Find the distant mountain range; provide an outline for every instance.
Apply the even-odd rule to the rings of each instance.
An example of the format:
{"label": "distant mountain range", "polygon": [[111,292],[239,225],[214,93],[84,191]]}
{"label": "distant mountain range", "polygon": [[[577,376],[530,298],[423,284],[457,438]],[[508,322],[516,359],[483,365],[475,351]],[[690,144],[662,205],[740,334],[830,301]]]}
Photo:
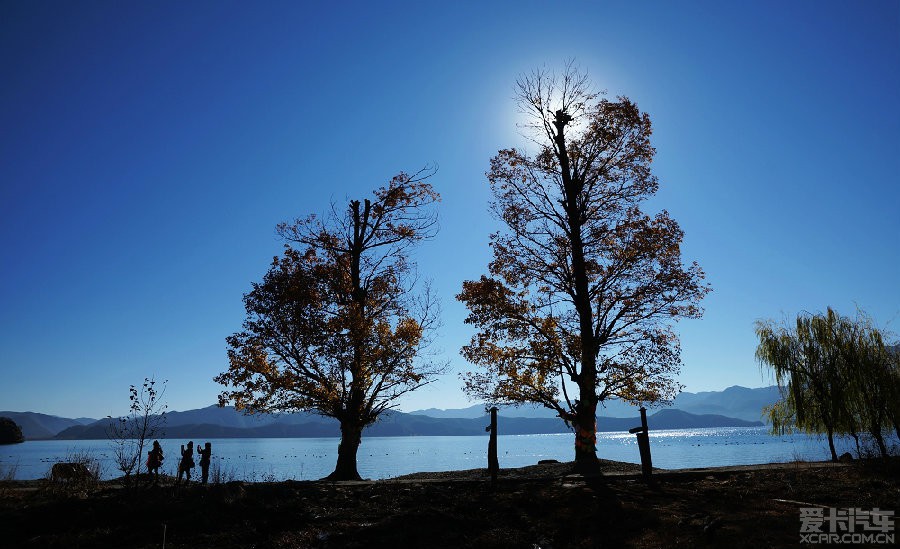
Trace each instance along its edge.
{"label": "distant mountain range", "polygon": [[11,419],[21,427],[23,434],[26,439],[45,439],[52,438],[57,434],[65,429],[70,427],[87,425],[96,422],[96,419],[88,418],[69,419],[40,413],[25,412],[0,411],[0,417],[7,417]]}
{"label": "distant mountain range", "polygon": [[[336,437],[341,434],[336,420],[307,414],[285,414],[252,426],[238,427],[202,420],[197,423],[182,423],[184,416],[171,423],[166,421],[165,438],[283,438],[306,437]],[[365,436],[429,436],[440,435],[451,436],[484,434],[489,421],[487,417],[471,418],[439,418],[393,411],[386,411],[377,422],[366,429]],[[677,410],[662,410],[648,417],[651,429],[751,426],[763,424],[717,415],[697,415]],[[541,434],[570,432],[559,418],[525,418],[500,416],[499,433],[504,434]],[[106,439],[108,419],[88,425],[71,426],[55,435],[54,439]],[[639,417],[627,418],[601,418],[598,424],[598,431],[625,431],[640,424]],[[242,415],[231,408],[211,407],[182,413],[203,417],[204,413]]]}
{"label": "distant mountain range", "polygon": [[[340,433],[337,421],[311,413],[301,413],[269,415],[245,415],[229,407],[221,408],[215,406],[166,414],[165,437],[187,439],[212,438],[338,437]],[[751,389],[735,386],[719,392],[681,393],[671,409],[648,412],[648,422],[651,429],[751,426],[760,425],[761,408],[778,399],[777,387]],[[466,408],[446,410],[430,409],[408,413],[388,411],[364,432],[368,436],[484,435],[488,419],[483,404]],[[95,420],[88,418],[71,419],[30,412],[3,412],[0,416],[9,417],[21,426],[26,440],[45,439],[105,439],[110,419]],[[501,409],[499,429],[500,434],[537,434],[570,432],[564,423],[549,410],[530,406]],[[606,432],[627,430],[640,424],[638,409],[620,401],[612,401],[598,415],[598,430]]]}
{"label": "distant mountain range", "polygon": [[[694,393],[682,392],[668,408],[700,415],[713,414],[754,422],[763,420],[762,409],[778,401],[780,397],[777,385],[761,388],[747,388],[739,386],[733,386],[721,391],[714,391]],[[409,412],[413,414],[441,418],[475,418],[485,414],[485,405],[480,404],[458,409],[437,409],[433,408]],[[633,417],[638,415],[638,408],[619,400],[607,400],[603,408],[598,409],[598,416],[601,423],[609,418]],[[556,417],[556,413],[546,408],[530,405],[525,405],[518,407],[501,407],[501,414],[516,417],[539,418],[549,418]]]}

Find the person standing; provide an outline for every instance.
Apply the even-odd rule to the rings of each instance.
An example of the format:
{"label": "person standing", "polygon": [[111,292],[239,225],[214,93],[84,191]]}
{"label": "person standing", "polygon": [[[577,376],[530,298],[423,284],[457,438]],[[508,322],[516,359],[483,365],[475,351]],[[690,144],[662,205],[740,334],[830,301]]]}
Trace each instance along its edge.
{"label": "person standing", "polygon": [[206,442],[203,448],[197,447],[197,453],[201,455],[199,463],[201,468],[202,478],[202,484],[207,484],[211,457],[211,442]]}
{"label": "person standing", "polygon": [[193,441],[189,441],[186,448],[183,444],[181,447],[181,459],[179,465],[178,472],[177,483],[181,483],[182,474],[186,474],[186,480],[189,484],[191,475],[191,470],[196,466],[193,457]]}
{"label": "person standing", "polygon": [[159,469],[161,466],[164,459],[163,451],[158,440],[154,440],[151,451],[149,452],[146,464],[147,466],[148,472],[153,478],[153,483],[158,485],[159,475]]}

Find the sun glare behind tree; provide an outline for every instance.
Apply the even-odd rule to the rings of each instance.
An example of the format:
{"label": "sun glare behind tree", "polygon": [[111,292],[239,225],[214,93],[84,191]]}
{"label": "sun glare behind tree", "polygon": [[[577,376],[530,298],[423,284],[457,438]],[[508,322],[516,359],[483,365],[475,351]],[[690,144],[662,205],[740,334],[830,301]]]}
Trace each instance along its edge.
{"label": "sun glare behind tree", "polygon": [[[641,210],[641,204],[656,193],[659,184],[649,168],[655,151],[650,142],[650,117],[624,96],[610,102],[592,90],[587,76],[570,63],[560,76],[540,69],[517,80],[518,106],[530,119],[526,127],[538,149],[533,155],[514,148],[501,150],[491,161],[488,177],[494,197],[490,210],[506,227],[489,237],[494,257],[481,279],[465,282],[458,298],[470,309],[466,322],[479,328],[461,354],[482,369],[465,375],[465,388],[470,396],[496,403],[538,403],[554,411],[575,430],[575,457],[578,468],[592,468],[596,463],[596,411],[598,403],[615,396],[634,403],[671,400],[681,388],[675,380],[680,364],[680,341],[670,325],[674,320],[701,317],[699,302],[710,289],[698,264],[682,265],[680,247],[684,232],[665,210],[651,217]],[[569,394],[566,383],[577,385],[577,394]]]}

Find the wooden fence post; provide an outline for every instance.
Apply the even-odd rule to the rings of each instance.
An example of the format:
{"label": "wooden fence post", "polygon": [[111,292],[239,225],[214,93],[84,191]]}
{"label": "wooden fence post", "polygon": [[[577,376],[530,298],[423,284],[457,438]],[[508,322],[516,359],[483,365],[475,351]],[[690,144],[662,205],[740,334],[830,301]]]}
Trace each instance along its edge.
{"label": "wooden fence post", "polygon": [[490,432],[488,451],[488,468],[491,478],[491,483],[492,487],[496,485],[499,466],[497,451],[497,416],[498,408],[493,406],[490,410],[491,418],[491,423],[485,430]]}

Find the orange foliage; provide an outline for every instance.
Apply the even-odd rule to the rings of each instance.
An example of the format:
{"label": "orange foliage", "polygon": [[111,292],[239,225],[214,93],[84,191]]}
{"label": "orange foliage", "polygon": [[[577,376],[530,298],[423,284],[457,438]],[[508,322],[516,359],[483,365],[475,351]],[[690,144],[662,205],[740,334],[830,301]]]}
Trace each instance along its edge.
{"label": "orange foliage", "polygon": [[680,390],[675,378],[681,361],[678,339],[670,327],[671,320],[700,317],[699,302],[710,289],[698,264],[682,265],[680,248],[683,232],[665,210],[650,217],[641,210],[641,204],[658,190],[658,181],[649,168],[655,151],[650,143],[651,119],[624,96],[610,102],[589,91],[587,79],[570,65],[561,77],[538,71],[518,81],[520,108],[530,115],[538,149],[533,156],[516,149],[502,149],[491,161],[487,176],[493,193],[492,212],[506,227],[490,236],[493,258],[481,279],[464,282],[458,298],[470,310],[466,321],[479,329],[461,354],[482,369],[464,375],[465,390],[473,397],[501,403],[539,403],[558,412],[561,418],[576,423],[580,451],[593,444],[596,403],[613,396],[636,402],[653,402],[672,398]]}
{"label": "orange foliage", "polygon": [[427,285],[416,291],[408,253],[410,245],[431,237],[436,226],[434,214],[429,209],[440,197],[425,180],[432,172],[411,175],[400,174],[374,193],[374,200],[351,201],[346,209],[323,219],[314,215],[278,226],[279,233],[290,243],[263,278],[244,298],[247,317],[241,331],[227,338],[229,368],[215,379],[227,388],[219,396],[220,404],[234,403],[237,408],[250,412],[309,410],[328,416],[359,429],[371,423],[401,395],[428,383],[441,367],[422,356],[438,319],[438,309]]}

